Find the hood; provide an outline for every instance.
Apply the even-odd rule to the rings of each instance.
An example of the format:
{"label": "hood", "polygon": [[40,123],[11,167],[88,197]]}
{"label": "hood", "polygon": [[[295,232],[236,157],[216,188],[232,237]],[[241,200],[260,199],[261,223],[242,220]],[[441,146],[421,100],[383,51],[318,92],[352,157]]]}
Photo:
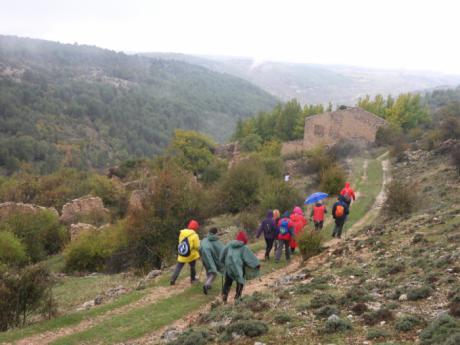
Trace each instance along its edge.
{"label": "hood", "polygon": [[291,214],[291,212],[287,211],[282,215],[282,218],[289,218]]}
{"label": "hood", "polygon": [[301,208],[297,206],[293,209],[293,213],[297,214],[298,215],[303,215],[303,212]]}
{"label": "hood", "polygon": [[242,241],[237,240],[233,240],[229,242],[229,246],[232,248],[237,248],[241,247],[245,245]]}
{"label": "hood", "polygon": [[187,228],[192,230],[197,231],[199,228],[199,223],[195,220],[191,220],[189,223]]}
{"label": "hood", "polygon": [[247,234],[243,231],[239,231],[236,237],[236,240],[245,243],[243,244],[247,244],[248,243],[248,239]]}
{"label": "hood", "polygon": [[219,240],[219,238],[217,234],[215,234],[209,233],[207,236],[208,240],[211,241],[215,241]]}
{"label": "hood", "polygon": [[266,218],[272,219],[274,214],[274,212],[270,210],[269,210],[266,215]]}
{"label": "hood", "polygon": [[339,201],[346,202],[346,200],[344,196],[343,195],[339,195],[338,198]]}
{"label": "hood", "polygon": [[345,183],[345,188],[350,188],[350,183],[348,182]]}

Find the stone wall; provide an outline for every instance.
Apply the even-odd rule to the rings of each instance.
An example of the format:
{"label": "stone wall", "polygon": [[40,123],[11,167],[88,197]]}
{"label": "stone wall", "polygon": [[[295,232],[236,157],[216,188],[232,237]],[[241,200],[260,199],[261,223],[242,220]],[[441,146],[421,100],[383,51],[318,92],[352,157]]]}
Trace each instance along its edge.
{"label": "stone wall", "polygon": [[350,140],[368,143],[374,142],[377,129],[386,124],[385,120],[377,116],[358,107],[354,107],[332,112],[328,112],[312,116],[306,118],[303,145],[303,149],[309,149],[321,144],[328,145],[332,145],[341,140]]}
{"label": "stone wall", "polygon": [[41,211],[49,211],[53,213],[58,217],[60,217],[56,209],[43,207],[37,205],[31,204],[20,203],[10,202],[6,202],[4,203],[0,203],[0,219],[8,216],[11,214],[21,213],[26,214],[35,214]]}
{"label": "stone wall", "polygon": [[282,145],[281,153],[283,156],[297,152],[303,151],[304,149],[304,144],[303,140],[296,140],[294,141],[284,142]]}

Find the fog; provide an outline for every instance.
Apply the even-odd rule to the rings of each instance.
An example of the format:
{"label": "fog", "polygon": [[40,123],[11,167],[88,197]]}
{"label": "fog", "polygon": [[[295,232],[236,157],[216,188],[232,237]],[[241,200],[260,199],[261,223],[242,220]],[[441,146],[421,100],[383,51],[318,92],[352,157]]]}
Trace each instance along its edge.
{"label": "fog", "polygon": [[459,2],[446,0],[426,1],[366,0],[280,1],[239,0],[225,1],[205,0],[191,1],[171,0],[165,1],[139,0],[123,1],[119,0],[77,1],[42,0],[0,0],[0,34],[4,34],[46,39],[67,43],[89,44],[125,52],[176,52],[180,53],[253,57],[257,63],[266,60],[328,64],[340,64],[381,68],[436,71],[460,74],[460,47],[457,43],[460,24],[456,17],[460,9]]}

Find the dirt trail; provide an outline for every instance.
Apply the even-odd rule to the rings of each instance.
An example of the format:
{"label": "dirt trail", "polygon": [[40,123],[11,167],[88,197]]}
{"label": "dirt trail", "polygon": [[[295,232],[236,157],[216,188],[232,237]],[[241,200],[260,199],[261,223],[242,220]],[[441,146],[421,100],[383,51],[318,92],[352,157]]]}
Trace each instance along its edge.
{"label": "dirt trail", "polygon": [[[338,239],[331,239],[324,244],[326,250],[320,254],[304,262],[297,256],[285,267],[264,276],[259,279],[248,282],[244,290],[244,294],[251,294],[255,292],[264,290],[274,282],[283,276],[295,273],[306,268],[314,268],[326,262],[328,257],[339,247],[344,243]],[[169,329],[183,330],[195,322],[196,322],[200,315],[208,311],[213,303],[219,300],[219,296],[198,310],[187,315],[182,319],[174,322],[146,336],[124,344],[127,345],[152,345],[161,343],[161,337],[164,332]],[[375,200],[374,204],[361,220],[355,223],[347,232],[347,237],[350,237],[364,225],[372,221],[378,214],[386,198],[386,186],[390,178],[389,173],[389,160],[383,160],[385,154],[377,158],[381,161],[383,173],[382,186],[380,191]],[[367,160],[363,163],[364,172],[362,178],[367,180]],[[229,300],[230,303],[234,300]]]}

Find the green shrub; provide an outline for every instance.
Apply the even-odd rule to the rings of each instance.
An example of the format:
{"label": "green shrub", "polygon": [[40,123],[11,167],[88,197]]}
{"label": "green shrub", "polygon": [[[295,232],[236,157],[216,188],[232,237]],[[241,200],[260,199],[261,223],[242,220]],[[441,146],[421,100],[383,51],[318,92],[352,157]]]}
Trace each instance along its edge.
{"label": "green shrub", "polygon": [[56,253],[64,246],[68,239],[68,234],[64,227],[60,224],[59,219],[53,212],[46,210],[31,214],[17,213],[9,215],[0,222],[0,231],[5,230],[15,234],[25,246],[27,254],[34,263],[43,259],[48,255]]}
{"label": "green shrub", "polygon": [[227,169],[228,162],[223,160],[217,159],[215,159],[212,163],[204,168],[200,176],[200,181],[204,182],[207,185],[212,184],[218,181],[224,174]]}
{"label": "green shrub", "polygon": [[278,180],[272,179],[267,179],[261,187],[259,193],[258,197],[260,201],[260,207],[262,210],[275,209],[283,210],[287,210],[291,209],[293,205],[300,205],[303,201],[302,195],[300,194],[299,190],[290,184],[283,181],[279,179]]}
{"label": "green shrub", "polygon": [[278,157],[263,157],[262,159],[261,157],[261,162],[266,173],[268,175],[275,178],[280,179],[283,175],[283,170],[284,168],[282,160]]}
{"label": "green shrub", "polygon": [[335,195],[339,193],[345,182],[346,173],[337,165],[332,165],[322,170],[321,169],[320,178],[320,190],[331,195]]}
{"label": "green shrub", "polygon": [[168,343],[170,345],[205,345],[209,343],[210,338],[210,334],[207,332],[202,330],[198,331],[192,330],[194,329],[190,329],[180,334],[180,335],[177,339],[173,341]]}
{"label": "green shrub", "polygon": [[65,262],[65,270],[69,272],[76,271],[105,271],[107,262],[116,251],[127,246],[126,233],[124,227],[124,223],[121,222],[116,225],[109,226],[97,231],[87,231],[83,232],[65,248],[64,254]]}
{"label": "green shrub", "polygon": [[283,313],[275,315],[274,320],[277,324],[284,324],[292,321],[292,316],[286,313]]}
{"label": "green shrub", "polygon": [[51,294],[51,290],[53,283],[49,271],[42,265],[34,265],[25,267],[19,271],[7,272],[9,271],[0,272],[0,331],[5,331],[12,327],[24,326],[31,312],[41,311],[49,316],[54,309],[54,305]]}
{"label": "green shrub", "polygon": [[372,340],[384,338],[392,336],[391,335],[391,334],[388,330],[377,328],[372,328],[368,330],[367,337],[368,340]]}
{"label": "green shrub", "polygon": [[410,214],[416,207],[418,203],[418,196],[416,191],[416,187],[411,184],[404,183],[398,180],[394,180],[388,184],[387,189],[387,198],[384,205],[384,209],[386,213],[393,216],[397,215],[402,216]]}
{"label": "green shrub", "polygon": [[421,287],[413,288],[407,291],[407,296],[408,300],[412,301],[424,299],[430,296],[432,292],[432,291],[431,287],[427,286],[423,286]]}
{"label": "green shrub", "polygon": [[395,324],[395,329],[400,332],[407,332],[412,330],[416,327],[424,324],[424,320],[416,316],[412,315],[405,315],[397,320]]}
{"label": "green shrub", "polygon": [[337,307],[334,305],[327,305],[322,307],[315,312],[316,317],[319,318],[327,318],[332,315],[339,315],[339,311]]}
{"label": "green shrub", "polygon": [[228,325],[225,329],[224,339],[228,340],[232,340],[232,334],[235,333],[239,335],[244,335],[250,337],[254,337],[262,335],[268,332],[268,326],[263,322],[256,320],[248,320],[244,321],[239,321]]}
{"label": "green shrub", "polygon": [[368,308],[366,304],[361,302],[354,304],[351,309],[355,315],[361,315],[367,311],[368,311]]}
{"label": "green shrub", "polygon": [[220,184],[220,201],[224,206],[225,210],[234,213],[244,210],[245,208],[252,207],[258,203],[258,192],[264,176],[263,169],[260,164],[251,160],[243,160],[235,166],[230,169]]}
{"label": "green shrub", "polygon": [[381,308],[381,309],[374,311],[364,313],[363,316],[364,323],[367,325],[374,325],[382,321],[388,321],[393,319],[394,318],[393,313],[389,310],[385,308]]}
{"label": "green shrub", "polygon": [[387,146],[395,144],[398,141],[402,134],[400,128],[395,126],[382,126],[377,129],[375,140],[375,144],[378,146]]}
{"label": "green shrub", "polygon": [[352,329],[352,327],[351,323],[347,320],[342,319],[337,317],[331,317],[325,322],[324,333],[329,334],[347,331]]}
{"label": "green shrub", "polygon": [[341,303],[344,305],[348,305],[352,303],[353,302],[366,302],[372,299],[368,292],[364,287],[357,285],[355,285],[348,289],[344,296],[341,299]]}
{"label": "green shrub", "polygon": [[298,244],[300,253],[301,253],[303,260],[307,260],[307,259],[320,253],[323,241],[323,237],[321,233],[311,230],[306,227],[297,237],[296,240]]}
{"label": "green shrub", "polygon": [[259,220],[257,216],[256,217],[257,213],[256,211],[244,211],[240,213],[239,213],[238,217],[237,222],[238,227],[245,231],[248,234],[249,238],[254,238],[259,225]]}
{"label": "green shrub", "polygon": [[447,315],[443,315],[431,322],[420,334],[421,345],[452,345],[457,343],[451,343],[454,339],[459,337],[460,333],[460,321],[451,317]]}
{"label": "green shrub", "polygon": [[19,266],[23,264],[27,261],[27,257],[24,245],[21,242],[13,233],[6,231],[0,231],[0,264],[13,265]]}
{"label": "green shrub", "polygon": [[457,145],[456,148],[453,149],[451,155],[452,161],[457,170],[458,173],[460,173],[460,145]]}
{"label": "green shrub", "polygon": [[316,309],[327,305],[331,305],[335,304],[336,300],[334,296],[326,293],[322,293],[314,296],[310,302],[310,307]]}
{"label": "green shrub", "polygon": [[239,300],[238,300],[237,304],[238,306],[242,306],[249,309],[253,312],[259,312],[268,309],[270,306],[268,302],[265,300],[269,297],[267,295],[257,292],[253,293],[255,294],[245,296]]}
{"label": "green shrub", "polygon": [[249,134],[240,140],[239,145],[240,143],[241,150],[247,152],[251,152],[259,150],[262,144],[262,139],[259,135],[255,134]]}

